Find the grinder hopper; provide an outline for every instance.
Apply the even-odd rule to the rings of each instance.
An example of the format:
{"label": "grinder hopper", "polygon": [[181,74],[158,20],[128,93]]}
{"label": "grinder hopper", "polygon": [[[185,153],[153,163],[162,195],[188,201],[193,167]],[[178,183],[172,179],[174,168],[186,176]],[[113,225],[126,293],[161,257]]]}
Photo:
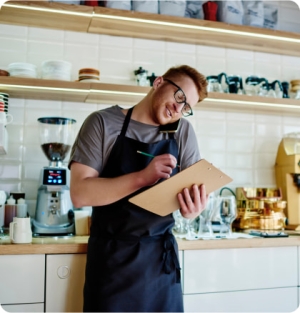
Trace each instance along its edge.
{"label": "grinder hopper", "polygon": [[74,119],[59,117],[43,117],[38,119],[40,134],[39,132],[41,147],[45,155],[52,165],[57,165],[62,163],[70,149],[72,143],[74,138],[74,126],[76,122]]}

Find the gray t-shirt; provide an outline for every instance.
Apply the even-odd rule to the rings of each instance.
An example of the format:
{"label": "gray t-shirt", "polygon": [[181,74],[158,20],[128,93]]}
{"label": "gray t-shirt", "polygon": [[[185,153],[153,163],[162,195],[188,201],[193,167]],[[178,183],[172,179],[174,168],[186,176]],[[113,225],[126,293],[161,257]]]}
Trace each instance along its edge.
{"label": "gray t-shirt", "polygon": [[[124,122],[125,116],[118,105],[116,105],[106,109],[94,112],[87,117],[82,126],[73,145],[69,162],[69,168],[72,161],[81,163],[94,169],[101,173],[107,161],[113,146],[117,138],[121,131]],[[191,125],[186,119],[182,118],[177,131],[174,135],[178,145],[179,151],[179,155],[178,164],[180,164],[182,170],[200,160],[200,154],[195,133]],[[146,143],[153,143],[163,139],[168,139],[168,134],[159,132],[159,127],[142,123],[131,119],[125,136]]]}

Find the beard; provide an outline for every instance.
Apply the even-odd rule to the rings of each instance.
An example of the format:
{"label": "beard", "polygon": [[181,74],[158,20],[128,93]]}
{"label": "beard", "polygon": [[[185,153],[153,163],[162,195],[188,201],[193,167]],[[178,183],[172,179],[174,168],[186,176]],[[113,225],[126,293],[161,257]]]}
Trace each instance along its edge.
{"label": "beard", "polygon": [[166,109],[167,105],[166,98],[165,98],[163,90],[161,90],[161,91],[154,94],[152,98],[152,101],[151,112],[150,112],[152,120],[156,123],[160,125],[165,125],[173,122],[178,119],[174,119],[171,117],[167,116]]}

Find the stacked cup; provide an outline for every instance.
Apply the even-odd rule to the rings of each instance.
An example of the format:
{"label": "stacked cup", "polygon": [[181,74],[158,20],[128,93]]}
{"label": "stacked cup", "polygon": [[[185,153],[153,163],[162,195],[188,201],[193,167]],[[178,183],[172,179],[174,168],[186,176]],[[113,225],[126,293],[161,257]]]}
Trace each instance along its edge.
{"label": "stacked cup", "polygon": [[11,114],[8,114],[8,104],[9,94],[0,92],[0,123],[4,124],[4,125],[8,124],[12,122],[13,118]]}
{"label": "stacked cup", "polygon": [[0,112],[3,112],[8,113],[8,106],[9,94],[4,93],[0,92]]}

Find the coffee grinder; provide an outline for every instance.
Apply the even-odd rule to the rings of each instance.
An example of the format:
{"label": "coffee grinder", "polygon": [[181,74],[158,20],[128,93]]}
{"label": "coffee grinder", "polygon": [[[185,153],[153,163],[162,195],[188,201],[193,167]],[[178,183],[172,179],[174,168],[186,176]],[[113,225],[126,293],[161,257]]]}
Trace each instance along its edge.
{"label": "coffee grinder", "polygon": [[284,136],[279,145],[276,160],[275,168],[276,180],[277,186],[281,188],[282,192],[282,199],[287,201],[287,213],[288,223],[287,228],[292,229],[296,229],[300,224],[300,133],[291,133]]}
{"label": "coffee grinder", "polygon": [[40,139],[41,147],[49,162],[49,166],[45,167],[41,170],[37,198],[35,217],[32,222],[34,236],[45,235],[58,235],[63,236],[75,234],[75,229],[73,205],[70,198],[69,181],[69,170],[62,163],[71,147],[74,137],[74,126],[76,122],[74,119],[59,117],[43,117],[38,119],[40,131]]}

